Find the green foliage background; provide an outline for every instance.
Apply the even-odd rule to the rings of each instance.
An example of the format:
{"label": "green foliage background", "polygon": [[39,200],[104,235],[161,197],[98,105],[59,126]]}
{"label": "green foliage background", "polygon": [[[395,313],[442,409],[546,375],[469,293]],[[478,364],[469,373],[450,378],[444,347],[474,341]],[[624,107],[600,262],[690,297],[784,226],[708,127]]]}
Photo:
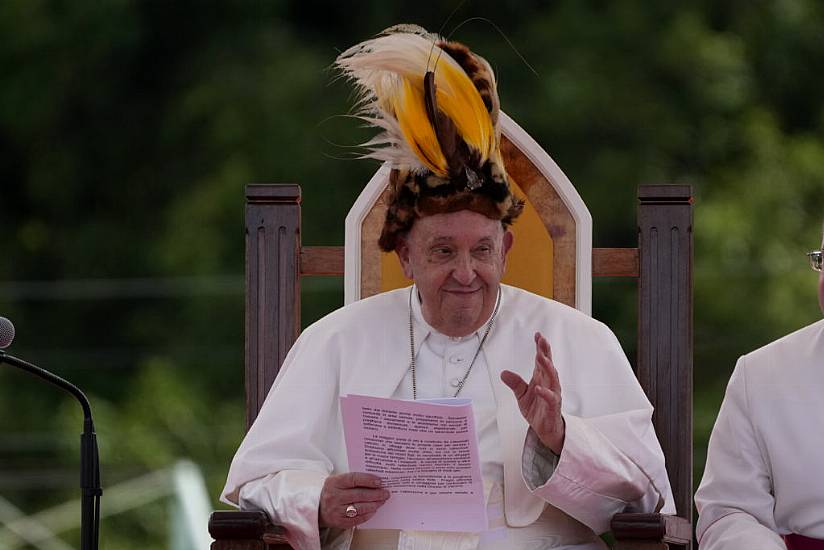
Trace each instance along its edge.
{"label": "green foliage background", "polygon": [[[189,456],[203,468],[215,501],[243,427],[243,187],[248,182],[298,182],[304,189],[304,244],[342,244],[344,214],[376,166],[347,160],[347,148],[367,135],[341,115],[351,107],[350,89],[327,71],[339,51],[394,23],[413,22],[438,30],[458,3],[362,1],[356,3],[280,0],[206,2],[6,0],[0,3],[0,314],[13,318],[19,333],[12,351],[73,380],[89,393],[97,419],[104,483],[110,485]],[[706,441],[736,356],[819,318],[813,276],[802,254],[819,246],[824,198],[824,32],[824,5],[814,0],[644,2],[639,0],[489,1],[465,2],[446,27],[446,32],[463,22],[454,35],[490,60],[498,73],[502,106],[547,150],[575,184],[593,214],[596,246],[635,246],[635,188],[642,183],[691,183],[695,190],[695,481],[700,477]],[[0,494],[29,513],[77,495],[74,473],[80,424],[76,406],[20,373],[0,368]],[[597,282],[593,314],[613,327],[632,359],[635,349],[635,288],[624,281]],[[103,540],[109,548],[163,548],[167,542],[158,510],[138,510],[103,524]],[[307,323],[343,301],[340,279],[308,281],[304,290]],[[485,20],[493,21],[515,48]]]}

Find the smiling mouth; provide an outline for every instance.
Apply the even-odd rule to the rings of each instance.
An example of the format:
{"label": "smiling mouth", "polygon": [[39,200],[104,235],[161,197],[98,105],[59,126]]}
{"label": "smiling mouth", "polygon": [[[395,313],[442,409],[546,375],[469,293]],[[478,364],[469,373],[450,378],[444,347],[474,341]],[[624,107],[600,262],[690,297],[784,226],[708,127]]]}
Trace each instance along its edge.
{"label": "smiling mouth", "polygon": [[465,289],[460,288],[456,289],[444,289],[444,291],[451,294],[464,295],[468,295],[476,293],[481,291],[481,287],[474,289],[469,288]]}

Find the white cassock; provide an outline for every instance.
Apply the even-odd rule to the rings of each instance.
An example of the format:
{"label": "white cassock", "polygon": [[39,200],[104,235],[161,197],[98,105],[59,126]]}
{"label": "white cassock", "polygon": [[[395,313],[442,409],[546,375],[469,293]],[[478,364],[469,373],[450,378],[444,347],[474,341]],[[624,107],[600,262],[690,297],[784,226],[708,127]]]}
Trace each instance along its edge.
{"label": "white cassock", "polygon": [[704,476],[695,497],[698,513],[697,536],[702,550],[737,550],[742,548],[785,549],[780,535],[792,533],[824,540],[824,319],[782,338],[739,359],[730,381],[710,439]]}
{"label": "white cassock", "polygon": [[[613,334],[603,324],[571,308],[516,288],[502,285],[501,301],[495,322],[460,395],[473,399],[491,531],[479,534],[318,530],[319,496],[326,476],[348,472],[338,397],[346,393],[411,399],[409,331],[409,288],[384,293],[346,306],[305,329],[290,351],[257,418],[233,460],[221,500],[245,509],[263,509],[276,523],[285,526],[290,544],[301,550],[392,547],[402,549],[435,548],[460,550],[502,548],[566,548],[578,550],[604,548],[595,535],[608,530],[612,515],[624,511],[675,513],[661,449],[651,423],[652,410]],[[501,370],[510,369],[529,381],[534,367],[536,330],[548,338],[561,384],[566,431],[564,448],[557,460],[539,443],[521,414],[511,390],[499,380]],[[478,333],[454,340],[436,332],[423,320],[417,300],[412,300],[419,398],[451,396],[479,344]]]}

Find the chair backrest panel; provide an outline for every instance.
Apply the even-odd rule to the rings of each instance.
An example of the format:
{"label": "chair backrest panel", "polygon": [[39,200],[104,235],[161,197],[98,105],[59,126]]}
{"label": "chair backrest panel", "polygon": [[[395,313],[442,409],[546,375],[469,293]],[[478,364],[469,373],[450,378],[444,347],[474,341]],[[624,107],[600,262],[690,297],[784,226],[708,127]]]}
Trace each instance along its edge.
{"label": "chair backrest panel", "polygon": [[[512,227],[516,236],[515,245],[511,253],[513,272],[509,273],[505,282],[549,297],[573,307],[578,307],[576,300],[577,238],[576,221],[570,208],[563,200],[553,184],[513,141],[504,135],[501,146],[505,165],[522,197],[527,201],[523,217]],[[550,293],[535,291],[532,277],[546,277],[544,273],[536,272],[536,267],[547,264],[551,266]],[[535,240],[542,232],[544,237],[543,242]],[[591,223],[591,218],[587,218],[580,223]],[[546,261],[543,257],[544,253],[549,256]],[[540,225],[540,230],[536,229],[536,225]]]}

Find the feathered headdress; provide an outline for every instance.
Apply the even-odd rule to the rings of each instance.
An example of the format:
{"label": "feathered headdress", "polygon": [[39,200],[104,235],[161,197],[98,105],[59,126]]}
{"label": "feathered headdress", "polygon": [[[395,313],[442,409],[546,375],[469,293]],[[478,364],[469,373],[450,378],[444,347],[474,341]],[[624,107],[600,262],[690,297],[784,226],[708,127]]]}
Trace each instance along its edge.
{"label": "feathered headdress", "polygon": [[512,195],[499,148],[500,132],[498,126],[499,103],[494,74],[488,62],[458,42],[449,42],[416,26],[400,25],[386,30],[376,37],[356,45],[341,54],[336,61],[336,66],[353,81],[359,93],[358,117],[382,131],[364,145],[368,151],[364,156],[389,162],[392,167],[388,210],[379,244],[384,251],[396,249],[398,235],[409,230],[416,219],[422,216],[470,209],[509,225],[523,210],[523,201]]}

